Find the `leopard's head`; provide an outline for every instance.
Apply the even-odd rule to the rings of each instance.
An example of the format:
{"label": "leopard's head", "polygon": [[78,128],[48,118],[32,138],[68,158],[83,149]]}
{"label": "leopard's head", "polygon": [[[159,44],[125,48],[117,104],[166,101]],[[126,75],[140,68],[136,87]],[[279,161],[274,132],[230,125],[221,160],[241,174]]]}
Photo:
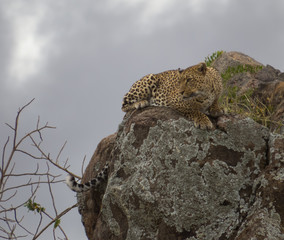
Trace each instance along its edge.
{"label": "leopard's head", "polygon": [[207,70],[207,66],[203,61],[202,63],[192,66],[180,71],[179,86],[179,91],[182,96],[184,100],[187,100],[197,96],[201,96],[205,94],[203,90],[204,88],[204,83]]}

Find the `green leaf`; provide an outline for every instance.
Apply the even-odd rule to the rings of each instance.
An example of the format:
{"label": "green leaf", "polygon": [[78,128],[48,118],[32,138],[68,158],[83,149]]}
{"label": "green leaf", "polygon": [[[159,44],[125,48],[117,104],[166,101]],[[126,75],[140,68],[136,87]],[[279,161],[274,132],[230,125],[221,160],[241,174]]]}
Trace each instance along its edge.
{"label": "green leaf", "polygon": [[60,219],[56,219],[54,225],[54,229],[58,227],[61,221]]}
{"label": "green leaf", "polygon": [[40,213],[46,210],[45,209],[44,207],[40,207],[42,206],[38,203],[34,202],[30,199],[23,205],[28,208],[28,210],[32,211],[36,211],[36,212]]}

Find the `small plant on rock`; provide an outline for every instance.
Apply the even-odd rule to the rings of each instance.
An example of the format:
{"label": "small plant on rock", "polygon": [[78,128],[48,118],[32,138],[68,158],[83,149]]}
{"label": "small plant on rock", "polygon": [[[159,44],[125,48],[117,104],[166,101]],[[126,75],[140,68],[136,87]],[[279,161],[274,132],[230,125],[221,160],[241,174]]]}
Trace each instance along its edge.
{"label": "small plant on rock", "polygon": [[205,56],[205,62],[207,66],[211,66],[213,62],[223,54],[223,53],[222,49],[221,51],[217,51],[212,54],[209,56],[209,54],[206,58]]}

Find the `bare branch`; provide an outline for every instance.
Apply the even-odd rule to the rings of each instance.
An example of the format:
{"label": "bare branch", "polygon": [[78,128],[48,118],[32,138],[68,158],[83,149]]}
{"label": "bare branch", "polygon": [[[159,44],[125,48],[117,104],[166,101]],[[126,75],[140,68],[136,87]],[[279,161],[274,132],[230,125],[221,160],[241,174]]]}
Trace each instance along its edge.
{"label": "bare branch", "polygon": [[[52,201],[52,203],[55,213],[56,217],[58,215],[55,202],[51,186],[51,184],[48,174],[47,176],[48,184],[50,196]],[[47,162],[47,166],[49,170],[49,166]]]}
{"label": "bare branch", "polygon": [[34,133],[38,133],[46,129],[56,129],[56,127],[53,127],[46,124],[47,125],[45,125],[40,128],[38,128],[30,132],[20,139],[16,145],[15,146],[16,150],[20,145],[27,137],[31,137]]}
{"label": "bare branch", "polygon": [[55,163],[58,164],[59,164],[59,158],[61,154],[67,143],[67,141],[65,141],[65,142],[61,148],[56,158],[56,159]]}
{"label": "bare branch", "polygon": [[16,117],[14,131],[15,132],[14,135],[13,144],[13,148],[17,148],[16,147],[17,134],[19,123],[19,118],[22,111],[33,102],[35,98],[33,98],[33,99],[21,108],[19,110]]}
{"label": "bare branch", "polygon": [[83,177],[84,170],[84,166],[86,158],[86,154],[83,159],[83,162],[81,166],[81,174]]}
{"label": "bare branch", "polygon": [[59,225],[58,227],[64,236],[64,240],[68,240],[68,238],[65,232],[61,226]]}
{"label": "bare branch", "polygon": [[[2,165],[0,166],[2,166],[0,170],[1,174],[3,175],[3,171],[4,167],[5,159],[6,148],[9,142],[10,137],[8,137],[7,140],[4,145],[2,155]],[[1,181],[0,183],[1,185]]]}
{"label": "bare branch", "polygon": [[44,160],[47,158],[40,156],[42,157],[38,157],[32,154],[20,149],[16,149],[15,151],[20,152],[34,159],[41,160],[43,159]]}
{"label": "bare branch", "polygon": [[36,173],[30,172],[32,173],[28,172],[27,173],[15,174],[9,174],[10,177],[14,177],[29,176],[47,176],[47,175],[54,178],[57,178],[62,176],[62,174],[56,175],[51,174],[46,172],[42,173],[34,172]]}
{"label": "bare branch", "polygon": [[55,223],[56,220],[59,219],[71,210],[76,207],[77,207],[78,204],[77,203],[72,206],[68,208],[63,211],[55,218],[49,223],[35,236],[34,236],[33,240],[34,240],[40,236],[48,227],[54,223]]}
{"label": "bare branch", "polygon": [[[38,116],[37,127],[36,129],[39,129],[40,117],[41,116]],[[40,131],[38,132],[39,134],[39,138],[40,136],[41,141],[43,141],[43,139]],[[47,123],[46,124],[47,126]]]}
{"label": "bare branch", "polygon": [[34,197],[36,193],[39,188],[39,183],[34,190],[32,185],[31,187],[30,185],[31,189],[31,194],[28,198],[28,199],[25,200],[21,203],[15,207],[12,207],[7,209],[3,208],[5,210],[0,211],[0,213],[14,211],[14,210],[19,208],[25,205],[28,200]]}
{"label": "bare branch", "polygon": [[[6,148],[9,142],[9,138],[8,136],[7,140],[4,145],[2,155],[1,167],[0,171],[1,175],[0,182],[0,192],[4,187],[4,183],[3,185],[5,174],[4,168],[5,164],[5,156]],[[0,199],[2,198],[1,196]]]}
{"label": "bare branch", "polygon": [[[41,124],[40,120],[40,116],[37,117],[36,128],[21,136],[19,136],[20,119],[22,112],[35,100],[33,99],[19,109],[16,115],[14,126],[7,123],[6,124],[13,132],[12,138],[8,137],[3,147],[2,158],[0,172],[0,214],[3,214],[0,220],[5,222],[7,226],[0,226],[0,239],[18,239],[26,237],[33,237],[35,240],[53,224],[56,223],[57,229],[64,235],[64,239],[68,239],[64,231],[57,221],[64,215],[77,206],[77,203],[58,214],[56,204],[56,196],[53,191],[52,184],[61,183],[65,180],[60,179],[62,174],[54,174],[59,170],[68,173],[80,178],[69,171],[68,158],[61,166],[60,158],[67,142],[62,145],[55,159],[51,157],[51,154],[42,149],[42,144],[44,140],[43,131],[56,128],[47,124]],[[50,214],[38,203],[34,201],[40,186],[47,184],[49,191],[50,201],[53,207],[54,213]],[[19,155],[24,156],[28,159],[33,159],[36,165],[35,170],[31,171],[23,171],[18,169],[18,163],[14,158]],[[24,216],[19,215],[20,208],[25,207],[39,215],[39,219],[36,224],[31,225],[32,228],[27,225]],[[18,202],[18,196],[24,191],[29,197],[24,201]],[[35,151],[25,150],[26,143],[30,143]],[[59,238],[56,236],[57,232],[54,227],[53,232],[54,239]],[[42,168],[45,161],[47,169]],[[25,233],[19,234],[18,229]],[[30,193],[25,189],[30,187]],[[12,146],[8,153],[8,146]],[[48,219],[47,225],[44,220]],[[46,224],[43,228],[43,223]],[[84,157],[84,163],[86,157]],[[17,179],[17,181],[12,180]],[[17,202],[17,204],[12,203]]]}
{"label": "bare branch", "polygon": [[6,125],[14,131],[15,131],[15,127],[14,129],[10,124],[6,123],[5,122]]}
{"label": "bare branch", "polygon": [[67,169],[71,166],[69,165],[67,165],[69,160],[68,158],[67,158],[63,165],[64,168]]}
{"label": "bare branch", "polygon": [[[0,199],[0,202],[6,202],[10,200],[17,194],[17,189],[11,196],[5,199]],[[2,195],[2,192],[1,193]]]}
{"label": "bare branch", "polygon": [[[15,222],[12,220],[8,221],[5,221],[6,224],[9,230],[9,232],[5,231],[9,237],[9,239],[13,239],[15,235],[14,233],[16,226],[17,225],[13,224],[13,226],[10,226],[11,223],[13,223]],[[5,212],[5,217],[7,220],[7,215]]]}
{"label": "bare branch", "polygon": [[29,136],[34,145],[44,158],[44,159],[48,161],[53,165],[58,168],[80,179],[81,177],[78,176],[74,174],[64,167],[61,166],[55,162],[50,158],[50,154],[46,154],[40,147],[37,143],[32,136]]}
{"label": "bare branch", "polygon": [[42,219],[43,219],[42,212],[40,212],[40,220],[38,224],[37,228],[34,234],[35,237],[39,231],[40,225],[41,227]]}
{"label": "bare branch", "polygon": [[[14,189],[18,189],[24,187],[30,186],[33,185],[44,184],[48,184],[48,182],[46,181],[41,181],[31,182],[31,178],[27,183],[23,184],[8,188],[5,189],[1,192],[0,193],[1,194],[7,191],[13,190]],[[56,180],[58,181],[52,180],[51,183],[61,183],[65,181],[63,180]]]}
{"label": "bare branch", "polygon": [[18,225],[19,226],[26,232],[30,234],[31,235],[33,235],[33,233],[26,229],[21,223],[24,217],[22,217],[19,221],[17,217],[17,213],[16,210],[18,209],[14,209],[14,216],[15,220]]}

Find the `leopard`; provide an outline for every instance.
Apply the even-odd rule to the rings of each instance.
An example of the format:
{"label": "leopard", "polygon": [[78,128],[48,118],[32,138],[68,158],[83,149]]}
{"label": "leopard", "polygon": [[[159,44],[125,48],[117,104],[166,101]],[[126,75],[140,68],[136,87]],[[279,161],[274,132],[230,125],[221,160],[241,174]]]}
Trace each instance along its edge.
{"label": "leopard", "polygon": [[126,112],[130,112],[137,109],[141,109],[150,106],[165,106],[176,110],[190,120],[192,120],[196,128],[212,130],[213,129],[213,125],[208,116],[217,117],[221,116],[224,112],[220,106],[218,100],[222,94],[223,88],[221,75],[219,73],[215,68],[207,66],[205,62],[200,63],[184,69],[170,70],[155,74],[149,74],[143,77],[134,83],[130,89],[124,96],[122,104],[122,111]]}
{"label": "leopard", "polygon": [[[207,67],[205,63],[203,62],[187,68],[183,70],[179,69],[175,70],[170,70],[156,74],[148,74],[133,84],[128,93],[126,93],[123,99],[122,108],[123,112],[129,112],[137,109],[141,109],[150,106],[165,106],[176,110],[182,113],[186,117],[194,122],[194,126],[201,129],[212,129],[214,126],[206,114],[208,112],[210,116],[217,117],[225,113],[219,105],[218,100],[223,90],[222,81],[221,77],[217,70],[212,67]],[[66,176],[66,183],[71,190],[75,192],[85,192],[92,188],[97,188],[102,182],[107,180],[108,176],[108,170],[109,166],[108,162],[101,171],[91,180],[82,184],[77,183],[74,176],[70,175]]]}

